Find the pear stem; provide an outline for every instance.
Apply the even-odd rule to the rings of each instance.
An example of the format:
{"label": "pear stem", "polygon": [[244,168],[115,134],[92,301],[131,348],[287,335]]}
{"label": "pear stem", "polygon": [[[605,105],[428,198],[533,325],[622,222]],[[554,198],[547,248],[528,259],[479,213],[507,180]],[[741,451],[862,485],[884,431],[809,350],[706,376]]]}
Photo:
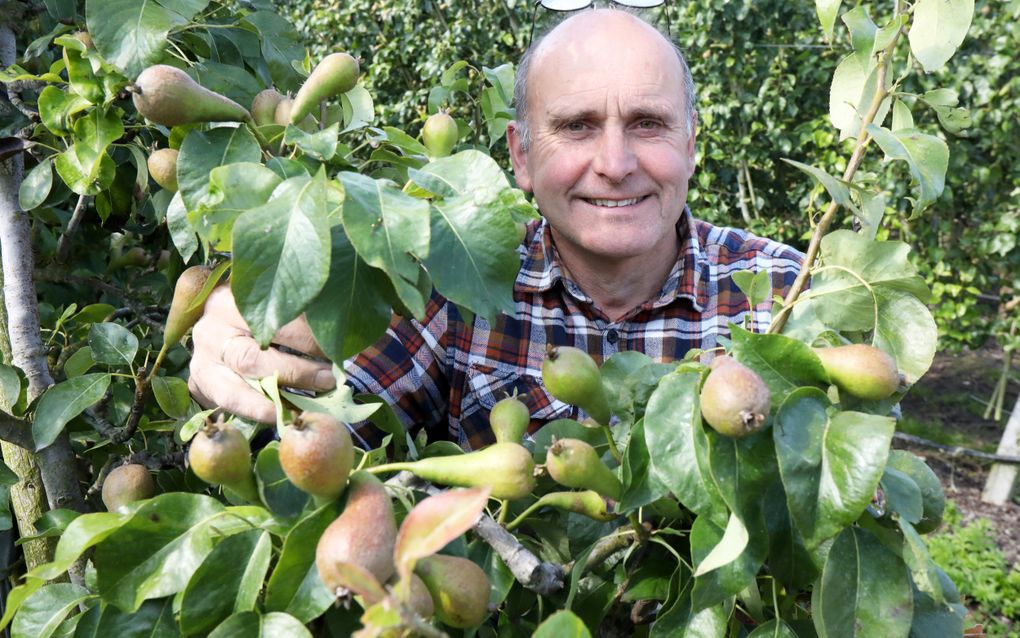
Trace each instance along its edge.
{"label": "pear stem", "polygon": [[633,528],[634,529],[639,543],[644,544],[649,538],[648,530],[643,526],[637,517],[636,513],[632,512],[628,515],[628,520],[630,521]]}
{"label": "pear stem", "polygon": [[511,531],[517,527],[533,513],[547,504],[540,499],[527,508],[511,522],[505,526],[506,531]]}
{"label": "pear stem", "polygon": [[507,517],[510,502],[508,498],[501,500],[501,504],[499,516],[497,521],[499,525],[503,525]]}
{"label": "pear stem", "polygon": [[150,384],[155,377],[165,358],[168,350],[169,345],[164,343],[157,355],[152,367],[145,381],[146,384]]}
{"label": "pear stem", "polygon": [[379,474],[389,472],[394,472],[406,470],[413,473],[413,463],[403,462],[396,462],[370,467],[364,470],[372,474]]}
{"label": "pear stem", "polygon": [[616,444],[610,427],[606,425],[600,425],[606,437],[610,451],[617,463],[622,463],[622,456]]}

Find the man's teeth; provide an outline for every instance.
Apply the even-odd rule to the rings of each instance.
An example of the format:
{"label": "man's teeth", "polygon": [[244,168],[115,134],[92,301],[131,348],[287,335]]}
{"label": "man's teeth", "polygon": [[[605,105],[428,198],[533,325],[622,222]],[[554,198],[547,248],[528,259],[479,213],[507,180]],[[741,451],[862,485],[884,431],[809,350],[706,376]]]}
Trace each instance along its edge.
{"label": "man's teeth", "polygon": [[634,198],[622,200],[596,199],[592,199],[586,200],[596,206],[613,208],[614,207],[629,206],[638,203],[642,198]]}

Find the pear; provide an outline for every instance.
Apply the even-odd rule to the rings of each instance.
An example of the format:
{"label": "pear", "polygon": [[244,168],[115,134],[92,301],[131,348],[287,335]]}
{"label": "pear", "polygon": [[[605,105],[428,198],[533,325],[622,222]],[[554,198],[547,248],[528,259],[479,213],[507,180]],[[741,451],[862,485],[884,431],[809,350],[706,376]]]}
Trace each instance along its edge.
{"label": "pear", "polygon": [[559,400],[579,407],[600,424],[607,425],[611,415],[598,367],[594,360],[585,352],[577,348],[568,346],[549,346],[542,368],[543,383],[550,393]]}
{"label": "pear", "polygon": [[812,349],[818,357],[832,382],[841,390],[853,396],[868,400],[882,400],[894,394],[900,385],[900,378],[895,360],[881,349],[865,344],[852,344],[836,347]]}
{"label": "pear", "polygon": [[304,412],[283,430],[279,451],[280,463],[289,480],[301,490],[318,498],[326,500],[336,499],[343,491],[354,462],[354,447],[347,427],[331,415],[315,412]]}
{"label": "pear", "polygon": [[562,510],[579,514],[600,522],[607,522],[615,519],[618,515],[609,511],[605,498],[594,490],[586,490],[582,491],[570,491],[552,492],[545,494],[523,512],[513,521],[505,526],[509,532],[517,527],[530,515],[540,509],[549,506]]}
{"label": "pear", "polygon": [[112,258],[109,263],[107,269],[111,273],[126,267],[142,267],[147,265],[150,260],[149,254],[141,246],[136,246]]}
{"label": "pear", "polygon": [[740,438],[756,431],[765,423],[772,402],[768,387],[759,375],[727,355],[720,355],[712,362],[711,371],[702,387],[700,395],[701,412],[704,419],[711,427],[724,436]]}
{"label": "pear", "polygon": [[421,578],[431,595],[435,610],[435,618],[451,627],[464,629],[479,626],[488,615],[488,604],[490,596],[491,584],[489,578],[479,566],[468,559],[452,556],[438,554],[421,559],[416,563],[415,572]]}
{"label": "pear", "polygon": [[193,437],[190,446],[188,456],[190,466],[195,475],[207,483],[228,487],[251,502],[258,503],[258,495],[252,474],[252,461],[249,443],[242,433],[230,423],[209,423]]}
{"label": "pear", "polygon": [[177,164],[179,153],[177,149],[164,148],[155,151],[148,157],[147,162],[148,171],[156,183],[164,189],[170,192],[177,192],[179,187],[177,176]]}
{"label": "pear", "polygon": [[[294,100],[288,97],[283,97],[277,104],[274,116],[274,122],[278,125],[286,127],[290,122]],[[311,115],[307,115],[296,127],[308,133],[314,132],[317,127],[315,120]]]}
{"label": "pear", "polygon": [[390,498],[384,486],[374,475],[361,471],[350,475],[347,501],[343,511],[324,531],[317,544],[315,562],[321,579],[329,591],[334,593],[339,589],[358,589],[356,584],[347,582],[337,565],[345,563],[351,563],[372,574],[381,583],[385,583],[395,572],[393,557],[397,534],[397,528]]}
{"label": "pear", "polygon": [[163,350],[176,343],[191,329],[201,316],[204,308],[204,303],[192,308],[193,304],[202,290],[211,273],[211,269],[203,265],[197,265],[188,268],[180,275],[176,283],[173,297],[167,318],[163,341]]}
{"label": "pear", "polygon": [[115,512],[123,506],[135,501],[149,498],[153,496],[156,490],[154,482],[147,468],[139,464],[133,463],[127,463],[112,470],[107,476],[103,483],[102,490],[102,500],[108,511]]}
{"label": "pear", "polygon": [[603,463],[595,449],[588,443],[578,439],[565,438],[554,441],[547,451],[546,468],[553,480],[566,487],[589,489],[614,500],[620,500],[622,493],[622,484],[612,471]]}
{"label": "pear", "polygon": [[356,85],[360,72],[359,64],[356,59],[346,53],[333,53],[321,60],[303,84],[295,97],[290,113],[289,123],[296,124],[310,114],[322,101],[345,93]]}
{"label": "pear", "polygon": [[497,402],[490,412],[489,421],[497,442],[507,442],[520,443],[530,423],[530,413],[526,405],[515,396],[510,396]]}
{"label": "pear", "polygon": [[417,614],[423,618],[429,618],[433,616],[434,612],[434,604],[430,593],[424,582],[413,572],[410,576],[410,597],[408,604]]}
{"label": "pear", "polygon": [[138,112],[152,122],[169,127],[199,122],[222,121],[244,121],[250,119],[248,111],[238,104],[226,97],[202,87],[183,71],[169,65],[154,65],[143,70],[136,80],[133,102]]}
{"label": "pear", "polygon": [[253,100],[251,109],[251,113],[256,125],[261,126],[275,123],[275,115],[278,104],[285,97],[274,89],[270,88],[264,90],[257,94]]}
{"label": "pear", "polygon": [[431,157],[440,158],[449,156],[459,137],[458,127],[455,121],[446,111],[442,110],[428,117],[422,129],[423,142]]}
{"label": "pear", "polygon": [[412,462],[400,462],[377,466],[373,471],[395,471],[406,470],[425,480],[442,485],[464,487],[490,487],[492,498],[515,500],[524,497],[535,489],[535,480],[533,475],[534,463],[530,452],[520,444],[511,442],[501,442],[464,455],[428,457]]}

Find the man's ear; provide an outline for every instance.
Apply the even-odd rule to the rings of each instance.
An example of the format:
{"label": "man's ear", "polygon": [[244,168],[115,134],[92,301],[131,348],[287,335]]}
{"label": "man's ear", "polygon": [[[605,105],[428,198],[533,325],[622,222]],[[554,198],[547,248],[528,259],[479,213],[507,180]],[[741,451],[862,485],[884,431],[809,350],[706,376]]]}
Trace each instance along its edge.
{"label": "man's ear", "polygon": [[698,117],[697,112],[694,112],[691,119],[691,129],[688,141],[687,142],[687,148],[692,168],[696,163],[696,138],[698,123]]}
{"label": "man's ear", "polygon": [[521,129],[517,121],[510,121],[507,126],[506,137],[510,153],[510,158],[518,188],[527,192],[532,192],[532,183],[528,172],[526,158],[526,152],[523,150],[522,143]]}

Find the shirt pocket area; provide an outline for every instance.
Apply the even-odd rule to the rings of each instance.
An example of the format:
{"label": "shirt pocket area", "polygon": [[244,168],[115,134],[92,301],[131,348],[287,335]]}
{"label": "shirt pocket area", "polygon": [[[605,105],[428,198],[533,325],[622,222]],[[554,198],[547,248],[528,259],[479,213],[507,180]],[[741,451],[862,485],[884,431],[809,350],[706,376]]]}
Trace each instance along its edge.
{"label": "shirt pocket area", "polygon": [[496,402],[508,396],[512,396],[516,390],[517,396],[528,408],[531,420],[528,431],[532,434],[545,423],[560,418],[571,418],[575,416],[575,408],[554,398],[544,389],[539,378],[513,370],[499,369],[479,364],[472,364],[468,371],[464,400],[464,417],[485,419],[487,428],[488,416]]}

